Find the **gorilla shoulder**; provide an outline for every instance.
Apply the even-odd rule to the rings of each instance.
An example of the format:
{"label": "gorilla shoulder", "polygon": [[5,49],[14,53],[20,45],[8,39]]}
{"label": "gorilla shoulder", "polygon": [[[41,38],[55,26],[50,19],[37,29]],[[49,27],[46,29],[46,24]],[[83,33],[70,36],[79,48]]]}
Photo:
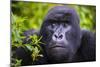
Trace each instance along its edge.
{"label": "gorilla shoulder", "polygon": [[96,57],[95,55],[97,54],[95,54],[96,50],[96,46],[95,42],[96,44],[95,39],[96,41],[95,35],[96,37],[95,33],[85,30],[82,30],[82,34],[81,47],[80,47],[82,54],[84,57],[84,61],[95,61]]}

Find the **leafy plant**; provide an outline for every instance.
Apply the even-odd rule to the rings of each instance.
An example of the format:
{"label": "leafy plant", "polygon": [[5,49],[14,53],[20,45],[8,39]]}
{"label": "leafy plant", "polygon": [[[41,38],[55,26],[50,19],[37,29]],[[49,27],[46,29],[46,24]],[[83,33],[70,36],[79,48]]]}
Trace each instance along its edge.
{"label": "leafy plant", "polygon": [[12,58],[12,62],[14,63],[11,63],[11,67],[17,67],[21,66],[21,64],[22,60],[17,60],[19,59]]}
{"label": "leafy plant", "polygon": [[[25,31],[28,29],[24,27],[27,27],[25,26],[24,25],[24,24],[27,19],[25,18],[19,17],[15,15],[12,13],[11,15],[12,19],[11,26],[12,30],[11,28],[12,35],[11,33],[12,38],[11,43],[12,41],[12,50],[13,48],[24,47],[22,48],[27,47],[27,49],[31,51],[32,53],[32,55],[31,55],[33,59],[33,64],[35,60],[38,60],[38,57],[43,57],[43,55],[41,54],[39,54],[41,50],[40,44],[42,44],[42,42],[40,42],[40,41],[42,37],[38,37],[37,35],[32,35],[29,37],[32,41],[28,44],[23,44],[23,39],[26,37],[22,35],[24,30]],[[22,59],[20,60],[16,59],[18,58],[13,58],[14,64],[12,61],[11,65],[15,67],[22,65],[21,64]],[[12,51],[12,55],[13,57],[14,50]]]}
{"label": "leafy plant", "polygon": [[43,43],[39,41],[43,38],[41,36],[40,39],[37,35],[33,35],[33,36],[28,37],[32,40],[29,44],[25,44],[25,45],[32,53],[32,55],[31,55],[33,59],[33,61],[38,60],[38,57],[43,57],[43,55],[38,53],[40,53],[41,50],[42,52],[41,46],[40,48],[40,44],[44,44]]}

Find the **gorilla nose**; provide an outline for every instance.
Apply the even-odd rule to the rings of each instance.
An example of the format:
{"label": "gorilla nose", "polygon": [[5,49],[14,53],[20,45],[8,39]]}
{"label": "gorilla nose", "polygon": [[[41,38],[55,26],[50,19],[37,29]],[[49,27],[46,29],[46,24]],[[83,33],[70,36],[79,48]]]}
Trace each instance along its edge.
{"label": "gorilla nose", "polygon": [[57,39],[62,39],[63,37],[62,33],[61,35],[58,35],[54,34],[54,37]]}

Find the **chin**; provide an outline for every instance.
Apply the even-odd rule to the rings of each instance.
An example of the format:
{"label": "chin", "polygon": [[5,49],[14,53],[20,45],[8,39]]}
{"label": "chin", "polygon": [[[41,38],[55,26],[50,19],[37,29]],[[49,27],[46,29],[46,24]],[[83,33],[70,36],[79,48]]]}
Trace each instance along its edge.
{"label": "chin", "polygon": [[68,56],[67,55],[59,54],[55,54],[57,55],[52,55],[48,58],[51,58],[49,60],[54,62],[52,63],[61,63],[68,62]]}
{"label": "chin", "polygon": [[[61,62],[59,63],[64,62],[65,62],[66,61],[66,63],[68,59],[66,59],[70,56],[68,56],[69,54],[67,50],[65,49],[67,48],[58,47],[57,47],[50,49],[48,54],[47,52],[47,54],[50,59],[48,60],[51,60],[55,62]],[[64,60],[65,60],[65,61],[64,61]]]}

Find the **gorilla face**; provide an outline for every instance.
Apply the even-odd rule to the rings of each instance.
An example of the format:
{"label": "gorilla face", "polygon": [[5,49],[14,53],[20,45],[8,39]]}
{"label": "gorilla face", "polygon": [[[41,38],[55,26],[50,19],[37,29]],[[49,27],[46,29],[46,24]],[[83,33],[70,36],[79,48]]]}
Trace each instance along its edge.
{"label": "gorilla face", "polygon": [[72,9],[65,6],[58,6],[53,8],[48,12],[48,13],[45,19],[40,31],[40,35],[43,36],[42,42],[43,42],[47,45],[44,45],[46,53],[49,58],[49,61],[52,61],[53,59],[53,62],[66,62],[73,61],[71,60],[78,49],[80,45],[81,39],[81,33],[79,25],[79,18],[75,10]]}

